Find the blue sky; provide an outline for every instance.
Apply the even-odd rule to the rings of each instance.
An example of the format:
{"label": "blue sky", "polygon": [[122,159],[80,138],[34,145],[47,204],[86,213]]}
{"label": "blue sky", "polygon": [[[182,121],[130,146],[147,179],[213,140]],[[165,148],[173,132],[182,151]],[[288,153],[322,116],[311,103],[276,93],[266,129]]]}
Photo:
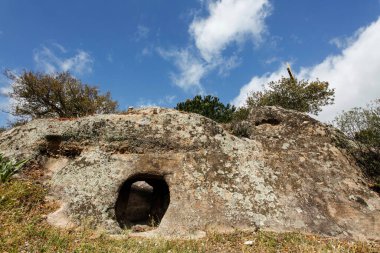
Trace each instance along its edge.
{"label": "blue sky", "polygon": [[[329,121],[340,111],[355,106],[362,106],[380,96],[380,0],[288,0],[189,0],[185,1],[165,0],[84,1],[72,0],[59,1],[43,0],[0,0],[0,70],[10,69],[16,73],[26,70],[46,72],[69,71],[84,82],[97,86],[104,91],[110,91],[113,98],[119,101],[121,110],[131,106],[154,106],[173,107],[176,103],[199,93],[216,95],[223,101],[243,106],[247,93],[260,89],[262,84],[275,80],[286,74],[284,64],[290,62],[295,73],[300,78],[313,79],[317,77],[330,83],[336,90],[336,104],[325,109],[319,118],[324,121]],[[3,75],[0,79],[0,108],[6,111],[12,102],[5,96],[9,89],[9,82]],[[0,113],[0,125],[5,125],[9,117],[6,113]]]}

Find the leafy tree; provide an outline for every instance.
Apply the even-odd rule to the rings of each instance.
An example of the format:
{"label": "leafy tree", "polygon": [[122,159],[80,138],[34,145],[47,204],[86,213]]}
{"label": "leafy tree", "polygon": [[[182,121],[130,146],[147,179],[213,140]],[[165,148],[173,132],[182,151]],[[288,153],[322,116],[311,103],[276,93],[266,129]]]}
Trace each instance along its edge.
{"label": "leafy tree", "polygon": [[252,108],[262,106],[279,106],[287,109],[298,110],[296,111],[311,113],[317,115],[321,111],[321,107],[326,105],[333,104],[334,100],[334,89],[329,89],[329,83],[317,80],[311,82],[303,80],[298,80],[291,75],[290,79],[284,77],[277,81],[273,81],[268,84],[268,88],[266,88],[262,91],[253,92],[248,98],[247,103],[248,108]]}
{"label": "leafy tree", "polygon": [[372,147],[377,147],[380,151],[380,99],[376,100],[366,108],[354,108],[346,112],[342,112],[342,114],[336,117],[334,121],[338,128],[342,131],[349,137],[362,143]]}
{"label": "leafy tree", "polygon": [[380,99],[373,101],[367,108],[354,108],[341,114],[335,118],[334,122],[337,127],[350,138],[355,141],[360,150],[352,152],[363,169],[366,174],[375,180],[380,188]]}
{"label": "leafy tree", "polygon": [[61,117],[79,117],[94,114],[105,114],[115,112],[119,103],[112,100],[108,91],[106,94],[100,94],[97,88],[83,83],[66,72],[55,74],[50,74],[34,73],[30,71],[25,71],[20,77],[8,72],[4,74],[13,81],[13,91],[9,94],[16,102],[12,110],[12,114],[19,116],[26,116],[34,118]]}
{"label": "leafy tree", "polygon": [[236,109],[235,107],[229,104],[225,105],[219,101],[219,98],[210,95],[204,96],[197,95],[193,99],[189,99],[184,102],[178,103],[175,109],[182,111],[191,112],[199,114],[209,118],[217,122],[222,123],[226,123],[231,121],[234,113]]}

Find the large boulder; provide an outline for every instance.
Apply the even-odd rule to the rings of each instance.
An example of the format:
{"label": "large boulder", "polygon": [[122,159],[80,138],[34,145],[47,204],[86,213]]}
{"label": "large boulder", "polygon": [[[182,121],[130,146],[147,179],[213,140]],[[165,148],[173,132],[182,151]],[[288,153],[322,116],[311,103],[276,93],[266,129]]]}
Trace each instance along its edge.
{"label": "large boulder", "polygon": [[139,233],[148,236],[201,236],[207,231],[227,231],[237,229],[264,229],[276,231],[298,231],[333,236],[380,240],[380,197],[369,189],[365,178],[351,156],[337,144],[343,137],[338,131],[303,114],[274,107],[264,107],[251,113],[248,120],[248,138],[234,136],[213,121],[198,115],[159,108],[134,110],[122,115],[100,115],[74,119],[40,119],[0,134],[0,152],[10,157],[31,159],[45,168],[52,197],[61,202],[61,208],[47,217],[52,225],[67,227],[88,224],[116,233],[134,226],[156,226],[155,230]]}

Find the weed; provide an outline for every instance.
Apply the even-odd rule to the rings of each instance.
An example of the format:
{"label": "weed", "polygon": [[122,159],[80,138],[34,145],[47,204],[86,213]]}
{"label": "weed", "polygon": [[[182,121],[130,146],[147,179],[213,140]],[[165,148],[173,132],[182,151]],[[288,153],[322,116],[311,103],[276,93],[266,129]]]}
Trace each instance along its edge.
{"label": "weed", "polygon": [[0,153],[0,182],[3,183],[9,181],[10,177],[18,172],[25,164],[28,160],[24,160],[16,162],[14,162],[6,158]]}

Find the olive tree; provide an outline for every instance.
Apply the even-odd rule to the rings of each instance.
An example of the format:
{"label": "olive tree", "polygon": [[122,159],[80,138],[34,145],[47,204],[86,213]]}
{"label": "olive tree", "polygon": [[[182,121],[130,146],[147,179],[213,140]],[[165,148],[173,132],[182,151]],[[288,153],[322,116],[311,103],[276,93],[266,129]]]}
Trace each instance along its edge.
{"label": "olive tree", "polygon": [[246,101],[248,108],[253,108],[261,106],[278,106],[286,109],[290,109],[317,115],[322,110],[321,107],[334,103],[334,98],[335,90],[329,88],[329,83],[317,80],[315,81],[298,80],[292,76],[289,78],[284,77],[277,81],[271,81],[263,91],[258,91],[251,93]]}
{"label": "olive tree", "polygon": [[30,71],[24,71],[19,77],[7,71],[6,76],[12,80],[12,90],[9,95],[15,102],[11,113],[16,116],[25,116],[33,118],[62,117],[78,117],[95,114],[103,114],[112,113],[116,111],[118,103],[112,100],[109,92],[100,95],[98,88],[83,83],[71,75],[67,72],[52,74],[35,73]]}

